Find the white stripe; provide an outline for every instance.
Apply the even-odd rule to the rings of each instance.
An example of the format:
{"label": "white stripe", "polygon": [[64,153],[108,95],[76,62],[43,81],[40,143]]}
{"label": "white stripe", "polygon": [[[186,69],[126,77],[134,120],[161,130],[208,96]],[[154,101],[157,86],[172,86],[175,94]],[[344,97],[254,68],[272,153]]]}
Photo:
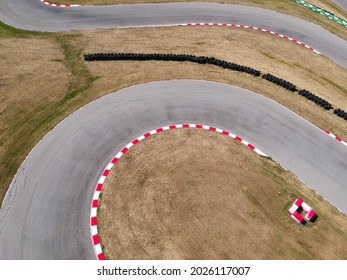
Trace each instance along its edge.
{"label": "white stripe", "polygon": [[103,184],[106,178],[105,176],[101,176],[98,182],[99,184]]}
{"label": "white stripe", "polygon": [[229,137],[233,138],[234,140],[236,137],[237,136],[233,134],[229,132]]}
{"label": "white stripe", "polygon": [[158,133],[156,130],[153,130],[149,132],[151,135]]}
{"label": "white stripe", "polygon": [[169,130],[171,128],[168,126],[166,126],[161,129],[165,130]]}
{"label": "white stripe", "polygon": [[143,135],[137,138],[138,141],[142,141],[145,137]]}
{"label": "white stripe", "polygon": [[177,129],[178,128],[183,128],[183,125],[181,124],[177,124],[179,125],[175,125]]}
{"label": "white stripe", "polygon": [[94,245],[97,255],[100,255],[98,254],[102,253],[102,249],[100,243],[96,245]]}
{"label": "white stripe", "polygon": [[111,170],[114,165],[112,162],[110,162],[105,169],[110,170]]}
{"label": "white stripe", "polygon": [[208,130],[209,130],[210,126],[203,125],[202,128]]}
{"label": "white stripe", "polygon": [[245,141],[247,140],[242,139],[241,142],[242,143],[247,146],[249,143],[250,142]]}
{"label": "white stripe", "polygon": [[98,235],[97,226],[91,226],[91,232],[92,236],[96,235],[97,233]]}
{"label": "white stripe", "polygon": [[196,124],[189,124],[189,127],[192,128],[196,128]]}
{"label": "white stripe", "polygon": [[119,159],[124,155],[122,154],[124,153],[120,152],[116,154],[118,155],[114,156]]}
{"label": "white stripe", "polygon": [[218,128],[216,128],[216,131],[220,133],[224,133],[222,132],[224,131]]}
{"label": "white stripe", "polygon": [[97,215],[97,208],[95,207],[91,209],[91,217],[96,217]]}
{"label": "white stripe", "polygon": [[125,146],[128,150],[129,149],[133,146],[135,145],[131,142]]}
{"label": "white stripe", "polygon": [[258,154],[265,157],[269,157],[267,155],[257,148],[255,148],[254,151]]}

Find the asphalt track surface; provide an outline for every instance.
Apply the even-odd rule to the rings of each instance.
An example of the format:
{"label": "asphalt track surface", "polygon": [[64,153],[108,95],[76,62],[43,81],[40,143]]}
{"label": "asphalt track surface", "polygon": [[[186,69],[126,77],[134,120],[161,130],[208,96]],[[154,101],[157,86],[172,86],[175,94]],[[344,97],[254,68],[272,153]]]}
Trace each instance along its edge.
{"label": "asphalt track surface", "polygon": [[286,168],[291,170],[305,182],[346,213],[347,183],[347,148],[328,136],[322,131],[292,112],[275,102],[262,96],[240,88],[214,82],[186,80],[147,83],[127,88],[98,99],[72,114],[50,132],[30,154],[21,167],[11,186],[11,190],[0,214],[1,259],[95,259],[89,229],[90,206],[95,186],[103,169],[118,151],[133,139],[146,132],[162,126],[178,123],[201,123],[218,127],[239,135],[252,143]]}
{"label": "asphalt track surface", "polygon": [[[347,162],[347,149],[342,145],[308,122],[272,100],[240,88],[212,82],[182,80],[151,83],[135,86],[110,94],[91,103],[72,114],[56,127],[36,146],[23,163],[13,181],[0,211],[0,259],[96,259],[91,239],[89,223],[91,202],[95,186],[103,169],[112,157],[126,144],[143,133],[162,126],[178,123],[201,123],[218,127],[239,135],[262,150],[339,208],[347,214]],[[171,24],[192,21],[241,22],[245,24],[261,26],[293,37],[336,56],[342,65],[347,62],[345,41],[313,24],[313,30],[305,29],[312,24],[290,17],[291,21],[284,15],[275,12],[249,7],[215,4],[126,5],[113,8],[113,16],[104,8],[83,7],[79,10],[51,8],[31,0],[24,1],[20,0],[8,1],[0,0],[0,19],[14,26],[31,29],[70,29],[118,26],[130,26],[132,21],[138,25]],[[188,14],[194,10],[193,16],[186,18],[185,10],[192,7]],[[144,7],[156,7],[154,12]],[[323,32],[315,35],[315,28]],[[99,17],[105,11],[106,16]],[[173,12],[167,15],[172,7]],[[251,18],[256,14],[256,19]]]}
{"label": "asphalt track surface", "polygon": [[15,27],[25,29],[43,31],[57,31],[102,28],[151,26],[174,25],[191,22],[204,22],[235,23],[260,27],[292,37],[309,45],[343,67],[347,69],[347,42],[339,37],[317,25],[298,18],[273,11],[256,7],[215,3],[178,3],[156,4],[144,4],[101,6],[85,6],[66,8],[49,7],[38,0],[0,0],[0,20]]}
{"label": "asphalt track surface", "polygon": [[347,10],[347,0],[332,0],[332,2],[333,2],[344,9]]}

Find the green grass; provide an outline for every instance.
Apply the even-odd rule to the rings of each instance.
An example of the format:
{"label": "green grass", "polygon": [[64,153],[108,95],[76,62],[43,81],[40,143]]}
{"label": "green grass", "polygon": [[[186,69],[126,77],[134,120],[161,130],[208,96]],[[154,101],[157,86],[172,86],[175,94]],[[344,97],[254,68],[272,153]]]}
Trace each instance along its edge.
{"label": "green grass", "polygon": [[10,37],[19,38],[25,38],[31,36],[39,36],[46,35],[49,34],[44,32],[30,31],[19,29],[17,29],[6,24],[0,21],[0,38]]}

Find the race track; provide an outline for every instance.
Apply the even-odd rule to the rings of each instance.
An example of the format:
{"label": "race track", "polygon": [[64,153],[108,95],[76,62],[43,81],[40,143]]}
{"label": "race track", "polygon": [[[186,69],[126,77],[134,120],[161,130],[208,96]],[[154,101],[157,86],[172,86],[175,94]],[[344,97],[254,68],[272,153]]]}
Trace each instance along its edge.
{"label": "race track", "polygon": [[176,25],[181,23],[194,22],[204,22],[237,23],[265,28],[292,37],[309,45],[343,67],[347,69],[347,42],[339,37],[317,25],[298,18],[273,11],[249,6],[221,4],[217,3],[179,3],[157,4],[102,6],[93,7],[91,6],[64,8],[47,7],[38,0],[0,0],[0,20],[18,28],[43,31],[57,31],[99,28]]}
{"label": "race track", "polygon": [[113,156],[126,144],[143,133],[162,126],[178,123],[202,123],[219,127],[236,133],[259,148],[285,167],[291,170],[330,201],[346,212],[347,189],[345,183],[347,179],[347,148],[308,122],[277,103],[260,95],[236,87],[212,82],[183,80],[156,82],[130,87],[96,100],[68,117],[47,135],[33,151],[24,163],[11,187],[11,192],[1,212],[0,237],[1,242],[0,259],[91,259],[95,258],[90,237],[89,218],[91,202],[95,186],[103,169]]}
{"label": "race track", "polygon": [[[347,213],[347,149],[319,129],[279,104],[262,96],[240,88],[213,82],[186,80],[156,82],[130,87],[100,98],[72,114],[56,127],[36,146],[23,163],[13,181],[0,213],[0,259],[96,259],[91,240],[89,223],[90,206],[95,186],[104,167],[115,154],[126,144],[143,133],[162,126],[178,123],[203,123],[231,131],[246,139],[291,171],[342,211]],[[101,27],[155,25],[202,21],[234,22],[265,27],[308,43],[344,67],[347,65],[347,42],[313,24],[268,10],[244,6],[201,3],[180,4],[128,5],[106,7],[83,7],[67,9],[56,9],[46,6],[35,0],[0,0],[0,19],[17,27],[52,31]]]}
{"label": "race track", "polygon": [[347,1],[345,0],[332,0],[332,2],[333,2],[346,10],[347,10]]}

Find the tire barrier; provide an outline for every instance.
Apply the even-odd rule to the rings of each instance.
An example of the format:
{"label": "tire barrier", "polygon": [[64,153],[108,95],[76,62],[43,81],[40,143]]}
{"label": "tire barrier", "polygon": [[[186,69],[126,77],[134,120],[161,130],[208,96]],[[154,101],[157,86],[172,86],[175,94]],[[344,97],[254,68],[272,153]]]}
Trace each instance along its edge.
{"label": "tire barrier", "polygon": [[335,109],[334,112],[334,114],[341,118],[345,120],[347,120],[347,112],[343,111],[345,110],[339,109]]}
{"label": "tire barrier", "polygon": [[267,80],[284,88],[290,91],[294,92],[298,91],[296,87],[296,86],[289,82],[277,77],[272,75],[268,73],[269,74],[266,74],[262,75],[262,78]]}
{"label": "tire barrier", "polygon": [[119,60],[130,60],[147,61],[151,60],[158,61],[176,61],[183,62],[185,61],[202,64],[209,64],[214,65],[219,67],[249,74],[255,76],[260,76],[261,72],[255,69],[245,66],[240,65],[222,60],[217,59],[213,57],[199,56],[183,54],[152,54],[130,53],[97,53],[95,54],[85,54],[83,58],[87,61],[96,61]]}
{"label": "tire barrier", "polygon": [[[213,57],[189,55],[190,54],[162,54],[154,53],[150,54],[136,53],[95,53],[93,54],[84,54],[84,59],[87,61],[120,61],[124,60],[133,61],[164,61],[187,62],[191,62],[201,64],[211,64],[222,68],[245,73],[256,77],[260,77],[266,80],[284,88],[292,92],[298,92],[302,96],[306,98],[322,108],[326,110],[334,109],[330,103],[323,99],[304,89],[300,90],[293,84],[287,81],[268,73],[263,75],[260,71],[249,67],[240,65],[226,61],[217,59]],[[337,116],[347,119],[347,114],[339,108],[336,112]]]}
{"label": "tire barrier", "polygon": [[[302,224],[306,224],[306,221],[315,222],[318,217],[315,211],[300,197],[295,200],[295,201],[292,205],[288,210],[288,214],[297,222]],[[303,217],[302,215],[304,212],[305,216]]]}
{"label": "tire barrier", "polygon": [[291,0],[297,3],[314,11],[315,12],[325,16],[341,25],[345,27],[347,27],[347,23],[344,19],[340,18],[329,12],[321,8],[311,4],[309,2],[300,0]]}
{"label": "tire barrier", "polygon": [[304,89],[303,90],[299,90],[298,94],[313,102],[326,110],[329,110],[333,108],[331,104],[325,100]]}

